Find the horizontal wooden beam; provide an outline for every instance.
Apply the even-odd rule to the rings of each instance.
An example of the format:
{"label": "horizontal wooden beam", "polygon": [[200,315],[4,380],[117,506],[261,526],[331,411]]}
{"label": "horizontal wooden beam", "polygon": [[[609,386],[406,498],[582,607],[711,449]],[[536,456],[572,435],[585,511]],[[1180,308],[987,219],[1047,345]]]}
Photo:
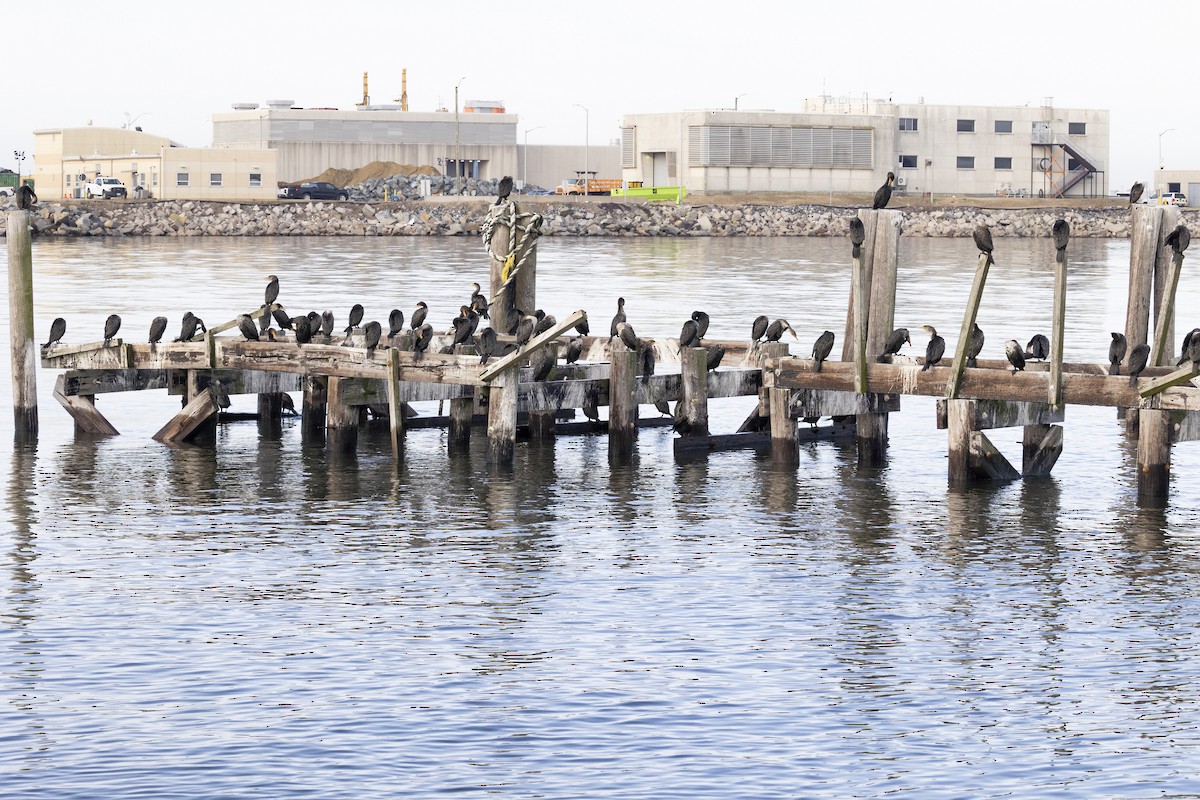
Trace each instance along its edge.
{"label": "horizontal wooden beam", "polygon": [[856,392],[804,389],[793,392],[791,401],[790,416],[801,419],[814,417],[849,416],[868,413],[900,412],[900,396],[893,394],[879,394],[875,393],[861,394]]}
{"label": "horizontal wooden beam", "polygon": [[[1043,425],[1065,421],[1065,407],[1052,407],[1045,402],[1026,402],[999,400],[976,399],[974,406],[975,414],[973,429],[982,430],[1031,425]],[[948,412],[946,399],[942,399],[937,402],[936,417],[938,429],[948,429]]]}

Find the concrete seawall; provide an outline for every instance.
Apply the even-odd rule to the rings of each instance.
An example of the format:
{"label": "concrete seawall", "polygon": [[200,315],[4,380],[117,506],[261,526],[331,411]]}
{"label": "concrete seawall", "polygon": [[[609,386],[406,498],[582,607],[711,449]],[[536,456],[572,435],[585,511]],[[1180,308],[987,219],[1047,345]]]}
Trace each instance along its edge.
{"label": "concrete seawall", "polygon": [[[139,201],[43,202],[33,210],[34,235],[47,236],[423,236],[476,235],[490,201],[427,201],[388,203],[237,203],[190,201]],[[544,235],[578,236],[844,236],[855,208],[813,205],[778,206],[760,205],[676,205],[668,203],[641,204],[618,202],[541,202],[528,203],[545,216]],[[986,209],[958,206],[933,208],[904,208],[904,236],[967,237],[978,223],[988,224],[996,237],[1048,237],[1054,220],[1065,217],[1075,237],[1128,238],[1130,213],[1127,207],[1092,209]],[[1194,235],[1200,232],[1194,214],[1184,216]]]}

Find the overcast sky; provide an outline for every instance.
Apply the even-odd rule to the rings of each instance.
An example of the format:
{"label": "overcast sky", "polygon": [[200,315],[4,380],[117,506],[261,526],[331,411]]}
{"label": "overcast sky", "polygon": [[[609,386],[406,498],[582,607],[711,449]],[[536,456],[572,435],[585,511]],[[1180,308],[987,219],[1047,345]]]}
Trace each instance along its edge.
{"label": "overcast sky", "polygon": [[1161,156],[1167,167],[1200,168],[1192,143],[1200,129],[1200,104],[1191,99],[1188,49],[1183,44],[1200,31],[1200,3],[1168,0],[1151,3],[936,2],[687,2],[426,2],[266,2],[217,0],[198,2],[60,0],[5,4],[3,19],[9,34],[5,111],[0,117],[0,165],[15,168],[13,149],[32,155],[32,130],[87,125],[118,127],[129,122],[193,147],[211,144],[211,114],[235,103],[287,99],[304,106],[352,108],[361,98],[362,72],[369,71],[372,102],[389,103],[401,93],[401,69],[407,67],[409,110],[453,109],[455,85],[461,81],[460,100],[498,100],[519,117],[518,141],[564,144],[606,143],[617,138],[622,114],[733,106],[791,111],[806,97],[827,94],[939,103],[1040,106],[1048,96],[1058,108],[1108,108],[1112,126],[1110,184],[1114,190],[1151,176]]}

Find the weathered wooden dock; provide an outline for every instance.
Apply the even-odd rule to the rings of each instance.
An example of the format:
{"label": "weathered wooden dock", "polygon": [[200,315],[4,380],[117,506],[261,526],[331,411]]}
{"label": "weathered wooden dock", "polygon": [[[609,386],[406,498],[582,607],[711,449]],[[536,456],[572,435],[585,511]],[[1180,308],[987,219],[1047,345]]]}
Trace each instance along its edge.
{"label": "weathered wooden dock", "polygon": [[[190,341],[150,345],[120,341],[44,347],[41,366],[62,371],[53,393],[83,433],[117,433],[95,406],[96,395],[156,388],[181,397],[182,408],[153,437],[172,444],[209,432],[227,396],[257,394],[260,419],[279,417],[281,393],[302,392],[302,430],[323,435],[331,448],[352,450],[367,409],[389,421],[395,458],[403,458],[408,403],[448,400],[450,414],[435,421],[448,427],[451,448],[469,442],[473,425],[486,426],[488,460],[497,467],[512,464],[519,418],[534,438],[553,436],[565,417],[583,411],[588,431],[600,427],[598,409],[606,406],[609,459],[619,463],[632,457],[641,405],[675,403],[676,453],[683,454],[733,447],[770,447],[774,459],[795,460],[804,422],[833,417],[838,433],[853,433],[861,463],[878,464],[887,457],[888,415],[900,411],[903,396],[938,397],[936,427],[948,431],[948,482],[953,485],[1048,475],[1064,448],[1063,425],[1070,404],[1119,408],[1138,444],[1139,499],[1160,503],[1168,494],[1171,444],[1200,438],[1200,396],[1194,363],[1173,367],[1174,299],[1184,253],[1166,242],[1180,214],[1175,208],[1135,207],[1126,336],[1131,352],[1139,343],[1151,346],[1151,364],[1135,379],[1110,373],[1107,363],[1064,363],[1063,343],[1070,271],[1065,246],[1056,262],[1049,358],[1014,372],[1009,362],[981,359],[969,366],[965,350],[985,291],[991,259],[982,252],[964,309],[958,351],[927,370],[921,357],[879,356],[893,325],[902,216],[898,211],[860,210],[862,241],[850,255],[852,278],[840,362],[790,356],[786,343],[703,340],[703,346],[681,348],[675,338],[639,339],[654,355],[655,369],[648,375],[638,354],[615,336],[586,336],[579,363],[566,364],[556,355],[549,375],[536,380],[532,367],[544,349],[561,350],[587,313],[577,310],[513,351],[483,364],[471,343],[449,352],[450,335],[435,336],[426,352],[414,352],[412,331],[384,338],[375,350],[366,349],[361,329],[300,344],[282,331],[275,341],[246,341],[231,320]],[[536,223],[509,202],[490,211],[491,289],[495,309],[535,307]],[[736,433],[713,436],[708,426],[708,402],[728,397],[757,397],[756,407]],[[1023,460],[1018,470],[992,445],[984,431],[1003,427],[1023,427]],[[723,344],[726,356],[716,370],[706,368],[707,346]]]}

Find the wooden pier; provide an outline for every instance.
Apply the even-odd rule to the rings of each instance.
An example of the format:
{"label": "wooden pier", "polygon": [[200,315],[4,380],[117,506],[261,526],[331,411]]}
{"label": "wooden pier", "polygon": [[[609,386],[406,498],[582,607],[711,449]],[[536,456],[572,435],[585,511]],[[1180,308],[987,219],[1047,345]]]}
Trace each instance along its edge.
{"label": "wooden pier", "polygon": [[[181,409],[153,437],[171,444],[204,435],[230,395],[257,394],[260,419],[279,418],[281,393],[302,392],[302,431],[324,434],[331,451],[353,450],[366,410],[389,421],[395,458],[403,459],[405,428],[431,422],[410,417],[409,403],[448,400],[450,414],[432,422],[448,426],[450,449],[460,448],[485,425],[489,464],[512,465],[519,419],[536,439],[569,430],[607,431],[610,462],[623,464],[633,456],[639,423],[673,424],[677,455],[736,447],[769,447],[775,461],[796,461],[798,444],[822,417],[837,421],[829,431],[856,437],[860,463],[872,465],[887,459],[888,415],[900,411],[903,396],[938,397],[934,427],[948,431],[948,482],[952,485],[1049,475],[1064,447],[1063,424],[1070,404],[1121,408],[1138,443],[1139,500],[1160,503],[1168,494],[1171,444],[1200,438],[1200,396],[1194,363],[1173,367],[1174,296],[1184,255],[1165,241],[1179,221],[1177,208],[1135,207],[1126,335],[1130,351],[1139,343],[1152,346],[1152,362],[1138,378],[1110,374],[1107,363],[1064,363],[1063,344],[1070,275],[1065,246],[1056,262],[1049,359],[1014,371],[1009,362],[981,358],[969,365],[965,351],[985,290],[992,259],[981,252],[971,292],[965,299],[958,351],[927,370],[921,357],[878,356],[892,331],[902,216],[898,211],[859,210],[864,240],[848,258],[852,279],[840,362],[789,355],[786,343],[703,339],[703,347],[680,347],[677,338],[641,339],[635,351],[618,337],[586,336],[578,363],[567,365],[559,357],[587,312],[575,311],[511,352],[483,364],[472,343],[450,350],[451,336],[435,335],[426,352],[414,352],[412,331],[405,331],[368,350],[361,329],[300,344],[282,331],[275,341],[249,341],[238,334],[235,321],[219,325],[191,341],[152,345],[121,342],[45,346],[41,366],[62,371],[53,393],[83,432],[108,436],[117,432],[94,405],[97,394],[161,388],[181,397]],[[508,202],[489,211],[492,301],[498,308],[533,304],[537,222]],[[712,435],[707,404],[728,397],[757,397],[756,407],[736,433]],[[1023,461],[1017,469],[991,444],[985,432],[1000,427],[1023,427]],[[639,421],[639,405],[674,404],[673,414]],[[549,375],[537,379],[533,371],[545,349],[557,350]],[[726,349],[719,368],[708,370],[706,348],[718,343]],[[643,348],[654,354],[654,370],[646,371]],[[589,419],[584,423],[563,422],[579,411]],[[607,406],[607,426],[600,422],[597,409]],[[515,344],[514,337],[499,334],[499,344]]]}

